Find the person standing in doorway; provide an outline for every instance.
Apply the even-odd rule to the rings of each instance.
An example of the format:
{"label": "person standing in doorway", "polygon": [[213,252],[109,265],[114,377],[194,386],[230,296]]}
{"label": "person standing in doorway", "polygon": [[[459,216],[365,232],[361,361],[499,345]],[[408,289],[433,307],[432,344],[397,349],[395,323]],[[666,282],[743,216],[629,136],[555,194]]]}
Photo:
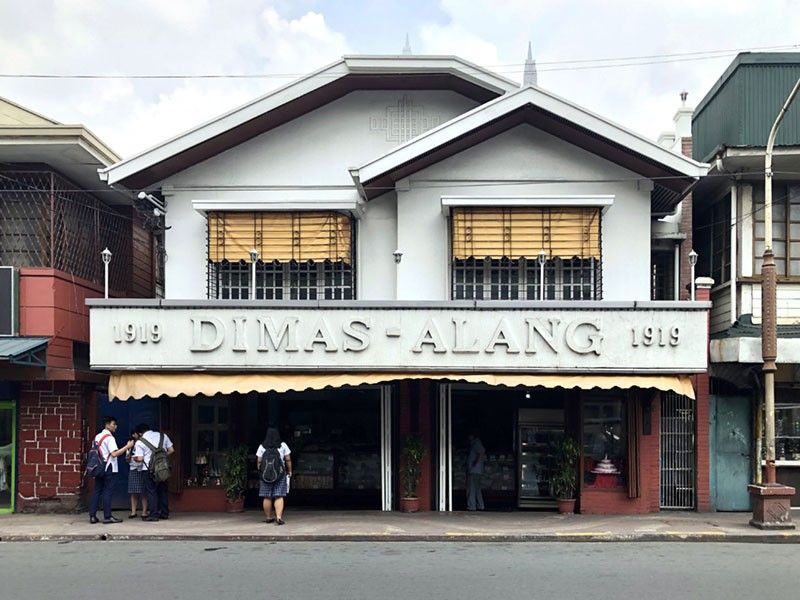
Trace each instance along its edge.
{"label": "person standing in doorway", "polygon": [[125,446],[119,449],[113,433],[117,430],[117,423],[116,418],[108,416],[103,419],[104,428],[95,436],[94,441],[95,446],[98,450],[101,459],[105,461],[105,473],[101,476],[95,477],[94,489],[90,499],[89,511],[90,523],[99,523],[96,515],[99,504],[102,500],[104,516],[103,523],[108,524],[118,523],[122,520],[114,517],[112,511],[112,499],[113,487],[118,471],[118,457],[131,448],[133,444],[130,440]]}
{"label": "person standing in doorway", "polygon": [[484,503],[482,494],[481,483],[486,455],[484,447],[476,430],[468,434],[469,448],[466,467],[467,471],[467,508],[469,511],[484,510]]}
{"label": "person standing in doorway", "polygon": [[[284,524],[283,518],[285,497],[288,493],[290,479],[292,475],[292,464],[289,447],[282,441],[277,428],[271,427],[267,429],[264,441],[256,451],[258,471],[260,475],[260,484],[259,495],[263,500],[263,510],[266,517],[266,523]],[[275,516],[272,516],[273,508]]]}
{"label": "person standing in doorway", "polygon": [[149,515],[141,519],[145,521],[154,522],[162,519],[169,519],[168,481],[155,482],[149,471],[149,467],[155,450],[163,448],[170,457],[174,452],[173,443],[167,434],[151,430],[147,424],[142,423],[136,426],[135,431],[140,436],[134,447],[134,455],[133,460],[142,465],[144,488],[147,499],[147,504],[149,511]]}
{"label": "person standing in doorway", "polygon": [[[142,464],[133,460],[133,450],[131,447],[126,454],[126,460],[129,464],[128,493],[130,496],[131,507],[129,519],[137,518],[137,512],[138,504],[141,503],[142,509],[141,515],[143,518],[147,516],[148,512],[147,498],[145,493],[144,472],[142,469]],[[134,444],[140,437],[136,430],[132,430],[130,439]]]}

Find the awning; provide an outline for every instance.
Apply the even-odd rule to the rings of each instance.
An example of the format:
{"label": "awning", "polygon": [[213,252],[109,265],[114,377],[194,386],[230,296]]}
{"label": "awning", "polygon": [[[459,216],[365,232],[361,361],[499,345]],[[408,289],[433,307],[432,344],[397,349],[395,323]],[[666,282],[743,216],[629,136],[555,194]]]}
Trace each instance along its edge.
{"label": "awning", "polygon": [[0,337],[0,361],[16,365],[42,367],[46,367],[46,351],[49,338],[35,337]]}
{"label": "awning", "polygon": [[416,380],[425,379],[487,384],[492,386],[598,389],[608,390],[615,388],[626,389],[635,387],[673,392],[694,399],[695,395],[690,376],[686,375],[572,375],[495,373],[491,374],[418,372],[380,373],[212,373],[205,372],[167,373],[124,371],[116,371],[111,374],[109,385],[109,396],[122,400],[161,396],[176,397],[182,394],[186,396],[257,392],[279,392],[313,390],[348,386],[371,385],[402,380]]}

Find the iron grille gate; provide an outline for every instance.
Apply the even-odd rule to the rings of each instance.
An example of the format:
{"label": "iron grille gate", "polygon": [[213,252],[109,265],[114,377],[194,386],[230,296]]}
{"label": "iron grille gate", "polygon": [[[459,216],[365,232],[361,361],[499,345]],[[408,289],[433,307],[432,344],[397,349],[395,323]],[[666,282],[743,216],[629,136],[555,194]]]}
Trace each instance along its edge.
{"label": "iron grille gate", "polygon": [[694,509],[696,496],[695,483],[695,403],[687,397],[670,392],[662,394],[660,429],[661,438],[660,461],[660,509]]}

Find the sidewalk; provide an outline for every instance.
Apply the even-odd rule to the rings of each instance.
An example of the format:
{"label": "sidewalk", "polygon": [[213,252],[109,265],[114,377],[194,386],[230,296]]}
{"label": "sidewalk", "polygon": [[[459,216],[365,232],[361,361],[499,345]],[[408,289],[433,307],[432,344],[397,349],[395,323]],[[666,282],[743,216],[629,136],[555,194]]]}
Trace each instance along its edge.
{"label": "sidewalk", "polygon": [[[762,531],[748,526],[749,513],[709,513],[673,512],[634,516],[563,515],[532,512],[441,513],[433,512],[412,514],[372,511],[329,511],[287,510],[286,525],[281,527],[264,523],[261,512],[251,511],[239,514],[205,513],[175,513],[170,520],[151,523],[125,519],[123,523],[113,525],[89,524],[86,515],[49,515],[21,514],[0,516],[0,541],[151,540],[268,541],[493,541],[499,542],[586,541],[611,542],[654,541],[702,541],[770,543],[800,543],[800,531]],[[117,511],[117,516],[126,517],[124,511]]]}

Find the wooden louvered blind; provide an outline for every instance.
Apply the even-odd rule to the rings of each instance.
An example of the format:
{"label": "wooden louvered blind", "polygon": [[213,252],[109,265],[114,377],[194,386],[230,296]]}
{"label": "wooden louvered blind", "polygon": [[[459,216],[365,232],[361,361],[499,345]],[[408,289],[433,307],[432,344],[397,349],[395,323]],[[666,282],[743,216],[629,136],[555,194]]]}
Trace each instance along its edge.
{"label": "wooden louvered blind", "polygon": [[572,258],[600,258],[600,208],[571,207],[553,207],[549,208],[454,208],[452,212],[452,250],[454,259],[481,258],[535,258],[543,248],[549,257]]}
{"label": "wooden louvered blind", "polygon": [[261,261],[320,261],[327,260],[351,263],[352,230],[350,216],[328,211],[318,212],[209,212],[208,220],[209,260],[214,262],[250,260],[250,250],[256,248]]}

